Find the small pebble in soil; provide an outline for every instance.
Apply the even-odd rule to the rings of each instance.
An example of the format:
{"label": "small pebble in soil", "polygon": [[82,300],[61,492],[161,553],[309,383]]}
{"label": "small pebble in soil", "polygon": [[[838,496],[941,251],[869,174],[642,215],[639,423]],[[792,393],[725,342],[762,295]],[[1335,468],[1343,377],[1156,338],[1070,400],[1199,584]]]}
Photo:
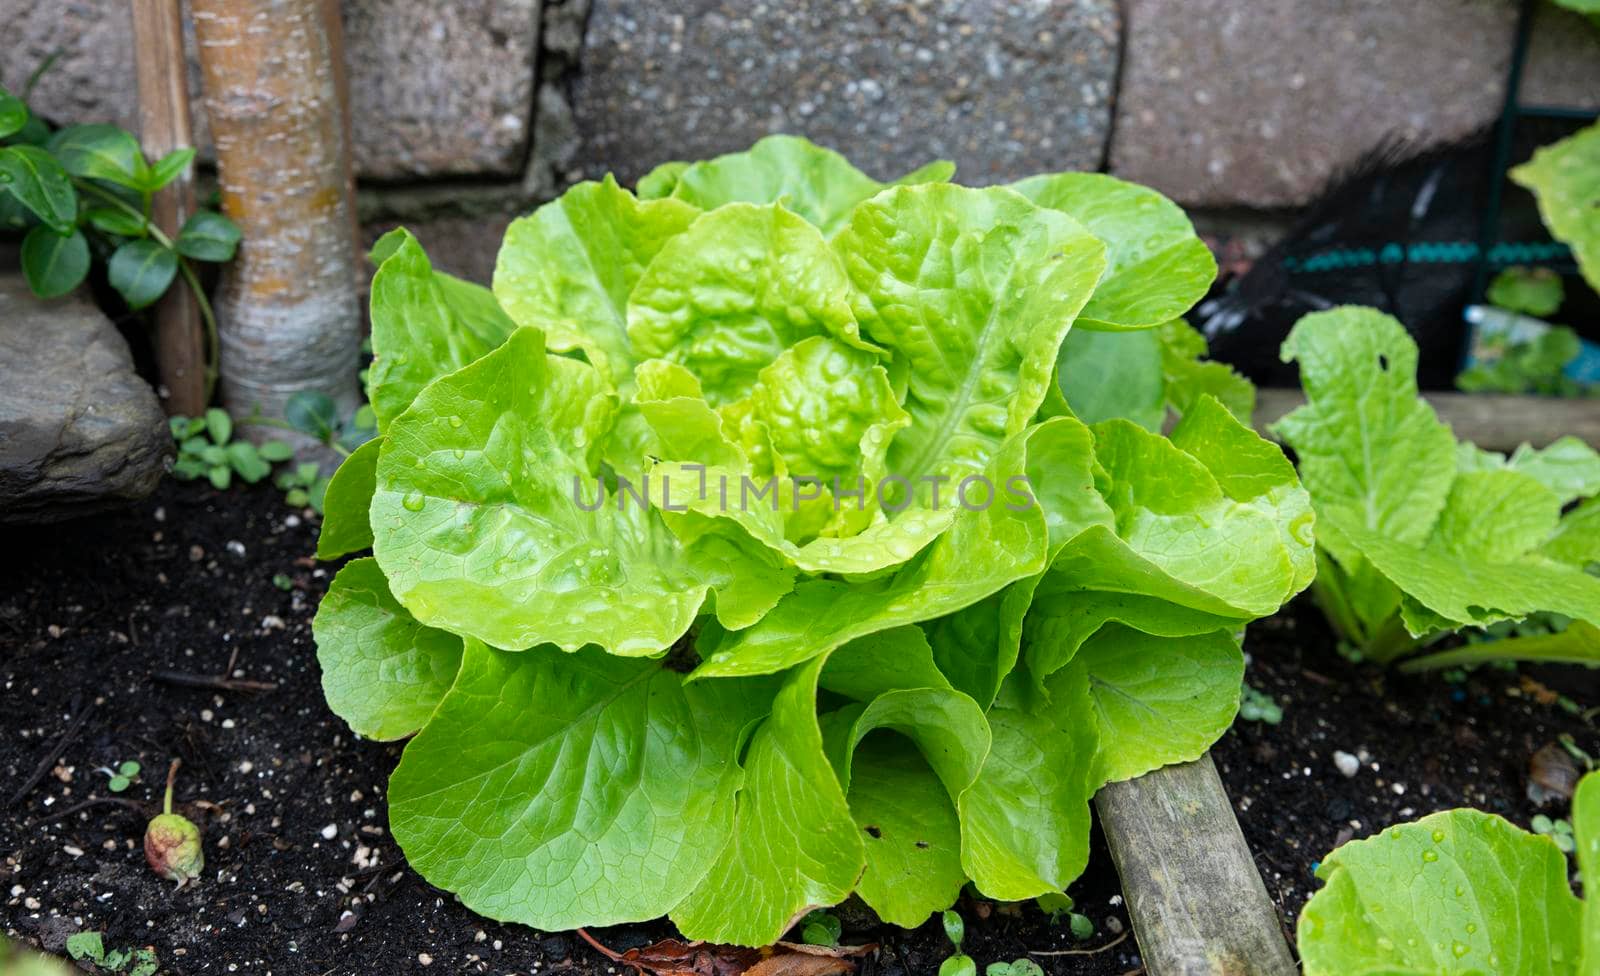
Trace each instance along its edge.
{"label": "small pebble in soil", "polygon": [[1358,772],[1360,768],[1360,762],[1356,755],[1340,750],[1334,752],[1332,756],[1334,764],[1341,774],[1347,778],[1353,778]]}
{"label": "small pebble in soil", "polygon": [[429,966],[433,963],[433,959],[431,955],[425,952],[419,954],[417,958],[420,965],[425,966]]}
{"label": "small pebble in soil", "polygon": [[321,836],[327,840],[332,840],[336,838],[338,833],[338,828],[336,824],[329,824],[321,830]]}

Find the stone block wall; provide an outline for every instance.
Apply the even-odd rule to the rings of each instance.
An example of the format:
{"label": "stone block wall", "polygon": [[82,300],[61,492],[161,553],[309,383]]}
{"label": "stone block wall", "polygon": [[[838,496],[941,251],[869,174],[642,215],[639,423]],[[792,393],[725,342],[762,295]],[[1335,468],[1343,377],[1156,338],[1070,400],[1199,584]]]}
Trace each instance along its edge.
{"label": "stone block wall", "polygon": [[[1499,112],[1516,17],[1516,0],[453,0],[343,0],[351,80],[356,165],[363,182],[362,212],[373,232],[399,221],[410,223],[446,266],[482,279],[492,262],[506,215],[526,209],[569,182],[611,171],[630,181],[659,161],[735,150],[772,131],[797,132],[840,149],[874,175],[888,178],[936,157],[954,159],[965,182],[992,183],[1053,169],[1102,169],[1156,186],[1188,206],[1277,210],[1307,203],[1330,176],[1386,139],[1405,138],[1422,145],[1460,138],[1486,126]],[[109,120],[132,126],[136,109],[126,0],[0,0],[8,40],[0,51],[0,83],[16,89],[46,57],[60,54],[35,91],[35,104],[56,122]],[[1524,99],[1600,107],[1600,27],[1548,6],[1540,12]]]}

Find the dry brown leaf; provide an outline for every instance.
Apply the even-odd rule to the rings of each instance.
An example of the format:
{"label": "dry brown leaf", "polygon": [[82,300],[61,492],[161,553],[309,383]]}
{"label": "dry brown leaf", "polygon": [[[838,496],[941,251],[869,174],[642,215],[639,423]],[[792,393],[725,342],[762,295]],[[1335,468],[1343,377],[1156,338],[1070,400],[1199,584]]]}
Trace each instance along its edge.
{"label": "dry brown leaf", "polygon": [[853,959],[875,950],[877,945],[828,947],[782,942],[767,949],[751,949],[745,947],[670,939],[618,953],[604,946],[581,928],[577,933],[605,957],[648,976],[830,976],[855,972]]}

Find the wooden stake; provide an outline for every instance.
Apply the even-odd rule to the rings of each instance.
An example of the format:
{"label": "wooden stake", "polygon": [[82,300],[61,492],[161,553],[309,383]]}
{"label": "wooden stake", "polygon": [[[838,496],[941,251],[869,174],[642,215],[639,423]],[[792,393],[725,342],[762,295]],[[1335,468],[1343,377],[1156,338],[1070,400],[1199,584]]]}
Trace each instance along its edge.
{"label": "wooden stake", "polygon": [[[175,150],[193,145],[188,88],[187,63],[183,45],[181,0],[131,0],[142,148],[152,162]],[[207,377],[204,327],[197,300],[183,279],[176,280],[155,308],[156,354],[167,413],[191,416],[204,412],[214,377]],[[173,239],[195,209],[192,166],[152,199],[152,215],[157,226]]]}
{"label": "wooden stake", "polygon": [[244,231],[238,259],[226,269],[216,304],[222,339],[222,398],[236,417],[281,417],[288,398],[303,389],[328,394],[348,411],[358,402],[357,368],[360,328],[347,139],[339,105],[338,65],[343,57],[336,21],[326,16],[325,0],[190,0],[205,85],[207,113],[216,145],[223,209]]}
{"label": "wooden stake", "polygon": [[1107,785],[1095,796],[1095,805],[1121,879],[1134,930],[1148,976],[1296,976],[1297,968],[1284,938],[1278,915],[1267,893],[1209,754],[1198,761],[1160,768],[1128,782]]}
{"label": "wooden stake", "polygon": [[[1508,451],[1525,442],[1540,448],[1563,436],[1570,435],[1600,448],[1600,403],[1594,399],[1443,392],[1426,392],[1424,397],[1434,408],[1440,420],[1450,425],[1457,437],[1489,450]],[[1268,425],[1306,401],[1300,390],[1264,388],[1259,390],[1255,422],[1258,429],[1265,431]]]}

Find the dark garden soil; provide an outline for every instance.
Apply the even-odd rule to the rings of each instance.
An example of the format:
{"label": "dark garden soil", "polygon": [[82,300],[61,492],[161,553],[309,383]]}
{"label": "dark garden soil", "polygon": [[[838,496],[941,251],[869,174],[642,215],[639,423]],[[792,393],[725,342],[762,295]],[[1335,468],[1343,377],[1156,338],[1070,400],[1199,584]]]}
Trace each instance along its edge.
{"label": "dark garden soil", "polygon": [[[621,973],[572,933],[546,933],[482,920],[410,871],[386,831],[385,783],[401,747],[357,740],[323,703],[309,622],[331,572],[310,560],[316,528],[268,488],[217,493],[205,485],[166,482],[153,499],[125,512],[56,527],[0,530],[0,888],[0,931],[58,954],[73,931],[102,930],[108,947],[153,946],[165,973],[317,976],[410,973]],[[1384,677],[1339,658],[1315,609],[1303,601],[1250,633],[1250,680],[1285,706],[1282,725],[1241,724],[1214,751],[1271,893],[1290,920],[1314,887],[1310,865],[1342,838],[1450,805],[1473,804],[1526,824],[1537,809],[1525,795],[1530,755],[1565,732],[1589,752],[1600,751],[1596,730],[1544,687],[1509,671],[1485,670],[1455,686],[1437,678]],[[1081,944],[1031,906],[965,903],[969,952],[981,966],[1034,953],[1101,949],[1127,932],[1110,860],[1097,836],[1093,866],[1071,891],[1098,931]],[[147,870],[140,845],[145,816],[119,803],[81,804],[113,796],[155,809],[167,763],[182,758],[177,798],[206,833],[206,869],[199,883],[178,892]],[[874,941],[883,947],[861,967],[866,976],[933,974],[949,949],[935,922],[907,934],[846,909],[846,941]],[[1141,971],[1131,937],[1093,954],[1031,955],[1049,974],[1112,976]],[[663,923],[598,930],[592,934],[618,950],[671,935]],[[115,796],[102,769],[132,759],[144,766],[136,783]],[[1348,779],[1332,763],[1335,749],[1361,756],[1362,768]],[[217,678],[276,685],[270,690],[225,689]],[[218,685],[193,688],[161,672],[176,672]],[[1566,693],[1587,706],[1582,681]],[[36,783],[31,775],[60,746]]]}

